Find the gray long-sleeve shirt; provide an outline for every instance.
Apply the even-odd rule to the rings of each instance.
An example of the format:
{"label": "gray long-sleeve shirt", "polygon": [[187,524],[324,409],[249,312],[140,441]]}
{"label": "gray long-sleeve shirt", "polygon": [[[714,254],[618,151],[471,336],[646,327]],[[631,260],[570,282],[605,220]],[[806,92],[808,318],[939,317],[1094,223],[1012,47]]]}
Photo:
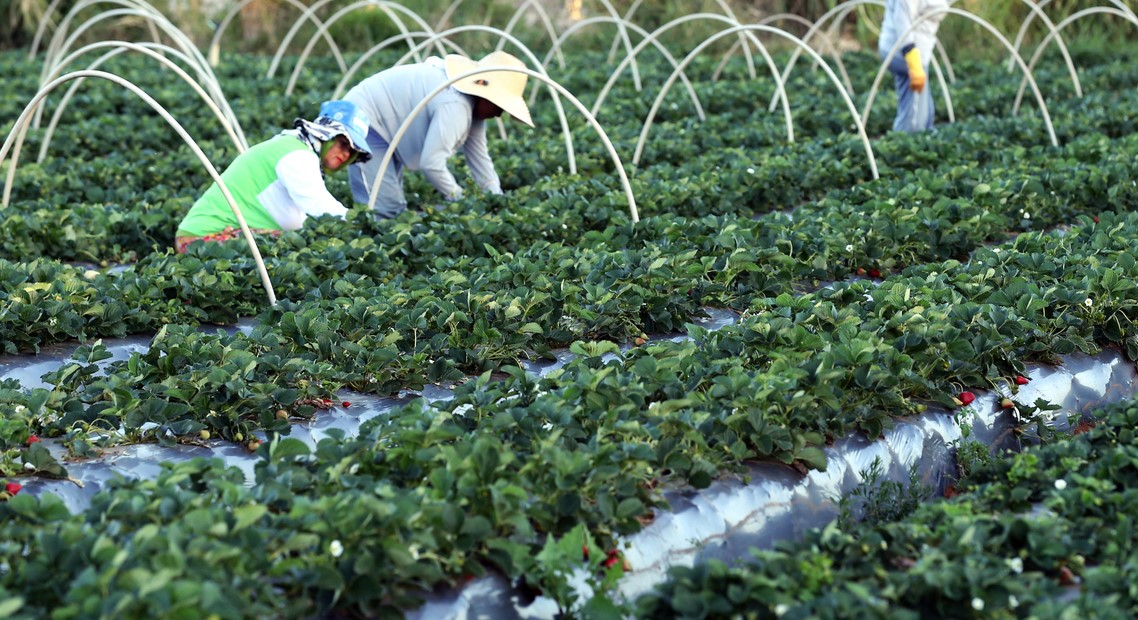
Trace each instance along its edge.
{"label": "gray long-sleeve shirt", "polygon": [[[426,109],[417,116],[396,146],[396,153],[406,168],[423,172],[431,184],[449,199],[461,198],[462,190],[447,166],[447,161],[461,146],[475,182],[484,190],[497,194],[502,193],[500,181],[488,152],[485,121],[473,119],[474,99],[449,86],[426,105]],[[382,71],[358,83],[343,97],[359,107],[370,119],[371,127],[389,143],[414,108],[447,79],[441,58],[431,57],[422,63],[399,66]],[[401,188],[385,188],[380,190],[398,191],[401,199]]]}

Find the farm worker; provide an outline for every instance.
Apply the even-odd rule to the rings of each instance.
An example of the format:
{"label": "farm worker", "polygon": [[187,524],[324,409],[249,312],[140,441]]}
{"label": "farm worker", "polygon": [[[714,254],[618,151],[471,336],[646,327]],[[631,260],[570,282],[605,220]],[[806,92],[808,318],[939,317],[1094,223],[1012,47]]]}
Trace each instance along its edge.
{"label": "farm worker", "polygon": [[927,87],[927,66],[935,46],[938,27],[946,13],[940,12],[948,8],[948,0],[886,0],[884,17],[878,47],[880,56],[884,60],[900,39],[901,43],[899,51],[893,56],[888,67],[894,78],[898,101],[898,110],[893,126],[894,131],[924,131],[932,128],[934,120],[934,108],[931,89]]}
{"label": "farm worker", "polygon": [[[402,188],[403,169],[421,170],[431,184],[448,200],[457,200],[464,192],[447,166],[447,160],[461,147],[474,180],[483,190],[495,194],[502,194],[500,181],[488,152],[485,121],[499,116],[505,112],[529,126],[534,125],[523,96],[527,74],[511,71],[492,71],[472,76],[455,83],[434,97],[414,120],[396,145],[394,155],[385,171],[375,205],[375,215],[380,218],[392,218],[405,210],[407,205]],[[461,55],[428,58],[425,62],[386,69],[363,80],[345,94],[345,99],[356,104],[371,120],[366,140],[374,155],[369,164],[351,168],[349,175],[353,199],[359,203],[367,204],[382,161],[391,141],[413,109],[437,88],[453,78],[477,68],[499,66],[525,68],[524,63],[508,53],[497,51],[476,62]]]}
{"label": "farm worker", "polygon": [[[325,187],[324,173],[339,171],[354,163],[366,162],[372,155],[366,141],[368,118],[352,103],[341,100],[323,102],[316,120],[295,119],[293,128],[253,147],[236,158],[223,173],[221,177],[250,228],[258,232],[277,233],[300,228],[307,217],[328,214],[343,218],[348,210]],[[179,225],[175,237],[176,250],[183,254],[191,241],[221,241],[236,238],[242,235],[236,216],[215,182],[194,204]]]}

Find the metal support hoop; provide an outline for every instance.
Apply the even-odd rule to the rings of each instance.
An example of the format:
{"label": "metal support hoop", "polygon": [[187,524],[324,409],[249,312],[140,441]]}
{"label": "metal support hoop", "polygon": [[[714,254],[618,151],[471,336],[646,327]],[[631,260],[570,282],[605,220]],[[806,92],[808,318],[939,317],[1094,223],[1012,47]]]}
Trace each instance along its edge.
{"label": "metal support hoop", "polygon": [[[213,67],[217,67],[220,63],[220,51],[221,39],[225,31],[240,11],[255,0],[241,0],[232,7],[218,25],[212,38],[208,50],[208,62]],[[330,35],[324,38],[341,71],[346,70],[346,63],[341,52]],[[308,6],[297,0],[284,0],[304,13]],[[317,16],[311,15],[310,19],[317,28],[323,24]]]}
{"label": "metal support hoop", "polygon": [[[742,45],[745,58],[749,73],[751,79],[756,79],[757,75],[752,54],[750,48],[745,45],[745,41],[742,33],[739,38],[738,44]],[[739,23],[737,16],[725,0],[715,0],[723,11],[725,16]],[[631,23],[632,17],[644,0],[635,0],[624,17],[625,23]],[[611,46],[608,58],[610,64],[614,61],[619,42],[614,36],[614,40]],[[725,55],[724,64],[729,56],[734,52],[737,46],[732,46]],[[717,79],[713,77],[713,82]]]}
{"label": "metal support hoop", "polygon": [[[213,74],[208,64],[200,52],[184,33],[163,16],[151,9],[116,9],[105,11],[87,20],[61,45],[56,45],[57,41],[53,36],[52,45],[45,56],[44,67],[41,73],[41,86],[45,81],[46,76],[52,73],[62,63],[56,60],[69,50],[80,34],[99,21],[112,17],[127,16],[143,17],[147,23],[158,27],[173,40],[185,55],[193,60],[190,64],[203,73]],[[65,23],[82,8],[100,2],[110,2],[115,0],[84,0],[75,6],[65,19]],[[215,93],[215,100],[225,99],[215,79],[206,83]],[[60,27],[55,33],[57,37],[67,32],[65,27],[62,23]],[[142,3],[136,3],[143,6],[149,6]]]}
{"label": "metal support hoop", "polygon": [[[657,38],[664,32],[689,21],[698,20],[709,20],[724,23],[731,27],[738,27],[739,23],[721,15],[709,13],[699,13],[678,18],[663,25],[654,31],[631,52],[614,71],[600,93],[592,108],[592,114],[597,114],[609,92],[623,69],[648,43]],[[750,29],[737,30],[730,28],[731,32],[742,32],[761,52],[775,80],[776,86],[776,96],[782,101],[787,129],[788,141],[794,142],[792,117],[783,82],[773,60],[763,45]],[[762,26],[754,30],[780,33],[797,41],[797,38],[784,31],[766,26]],[[704,40],[718,40],[723,31]],[[700,49],[704,49],[702,43]]]}
{"label": "metal support hoop", "polygon": [[[623,42],[626,50],[626,54],[632,54],[632,47],[631,42],[628,36],[627,30],[624,26],[625,20],[622,19],[609,0],[598,0],[602,5],[615,20],[618,27],[617,37]],[[633,58],[632,67],[634,87],[637,92],[641,91],[642,87],[640,74],[638,66]]]}
{"label": "metal support hoop", "polygon": [[[710,37],[690,52],[681,64],[683,68],[705,48],[718,39],[736,32],[746,31],[750,33],[754,31],[767,32],[788,39],[795,45],[805,49],[816,60],[821,60],[820,56],[804,42],[793,35],[783,30],[767,26],[754,24],[734,26]],[[875,157],[865,129],[865,125],[848,93],[844,89],[839,79],[830,67],[822,62],[822,67],[845,101],[853,117],[858,130],[859,136],[864,144],[873,179],[879,178]],[[640,157],[655,115],[668,91],[677,78],[674,71],[661,90],[649,113],[637,144],[633,160],[633,165],[638,165]]]}
{"label": "metal support hoop", "polygon": [[436,24],[434,30],[436,31],[445,29],[451,17],[460,4],[462,4],[464,0],[454,0],[443,13],[439,20]]}
{"label": "metal support hoop", "polygon": [[[1051,33],[1047,35],[1035,50],[1027,66],[1029,72],[1033,71],[1036,64],[1052,40],[1060,41],[1059,32],[1076,21],[1085,17],[1096,14],[1104,14],[1118,16],[1138,27],[1138,18],[1131,12],[1101,6],[1084,9],[1069,16],[1058,24]],[[1020,107],[1025,90],[1027,80],[1024,77],[1021,81],[1013,106],[1012,115],[1016,115]],[[1077,95],[1082,98],[1082,92]]]}
{"label": "metal support hoop", "polygon": [[47,28],[51,21],[50,17],[57,9],[62,0],[52,0],[43,13],[29,49],[28,60],[34,60],[34,59]]}
{"label": "metal support hoop", "polygon": [[[747,46],[747,42],[740,33],[739,38],[723,56],[723,60],[719,60],[719,64],[711,74],[711,82],[718,82],[727,64],[735,54],[735,50],[741,47],[750,59],[751,51]],[[805,24],[808,29],[815,24],[808,19],[789,13],[773,14],[758,20],[760,25],[768,26],[783,20],[800,24]],[[836,54],[834,44],[827,35],[826,42],[834,55],[835,59],[842,58]],[[748,65],[751,70],[751,80],[758,77],[754,71],[754,64],[749,60]],[[842,73],[846,72],[846,67],[842,67]],[[849,76],[845,76],[846,80],[849,80]]]}
{"label": "metal support hoop", "polygon": [[[414,55],[416,51],[423,49],[438,41],[444,40],[455,34],[471,31],[478,31],[494,34],[514,44],[530,62],[533,66],[540,67],[540,74],[547,75],[544,67],[528,47],[514,36],[492,27],[476,25],[470,25],[453,28],[443,32],[433,34],[415,46],[406,54],[397,61],[393,66],[400,66]],[[577,173],[576,163],[571,134],[562,104],[556,90],[551,87],[551,93],[563,132],[571,175]],[[506,139],[504,126],[499,118],[498,125],[502,138]]]}
{"label": "metal support hoop", "polygon": [[[1041,10],[1049,4],[1052,0],[1043,0],[1036,4],[1039,10],[1033,10],[1024,20],[1013,44],[1016,51],[1020,50],[1027,31],[1031,23],[1035,18],[1037,14],[1042,18],[1047,20],[1048,25],[1053,31],[1057,30],[1050,23],[1048,16]],[[1125,3],[1118,0],[1107,0],[1120,10],[1132,16],[1136,15]],[[1063,54],[1070,67],[1074,66],[1066,51],[1066,46],[1063,44]],[[1008,63],[1008,70],[1011,71],[1014,66],[1014,59],[1009,58]],[[1078,96],[1082,98],[1081,88],[1077,87]]]}
{"label": "metal support hoop", "polygon": [[947,8],[929,12],[913,21],[909,29],[904,32],[884,60],[876,76],[868,96],[863,117],[868,119],[876,95],[888,66],[899,50],[904,41],[904,37],[923,21],[939,15],[958,15],[973,21],[991,33],[1008,48],[1025,74],[1025,78],[1029,80],[1044,119],[1045,125],[1052,145],[1057,147],[1058,143],[1046,104],[1030,70],[1019,54],[1012,46],[1005,36],[983,19],[969,12],[953,8]]}
{"label": "metal support hoop", "polygon": [[[201,98],[222,124],[240,154],[249,149],[243,134],[236,133],[229,117],[225,114],[196,81],[177,65],[161,54],[149,48],[147,44],[138,44],[126,42],[99,42],[86,47],[76,53],[83,52],[101,47],[114,47],[85,68],[94,71],[106,61],[126,51],[137,51],[156,60],[171,70],[190,86]],[[84,80],[80,79],[70,85],[53,114],[44,135],[36,161],[40,164],[44,161],[55,129],[70,100]],[[36,118],[45,106],[40,104],[37,108]],[[163,47],[169,52],[181,56],[180,52]]]}
{"label": "metal support hoop", "polygon": [[[376,54],[394,43],[433,36],[433,33],[419,32],[410,32],[405,34],[394,35],[377,44],[363,53],[345,72],[333,92],[332,99],[341,99],[352,79],[366,61]],[[468,53],[456,43],[444,37],[440,42],[450,47],[455,52],[468,57]]]}
{"label": "metal support hoop", "polygon": [[552,89],[569,100],[586,118],[591,127],[596,131],[614,163],[628,202],[631,221],[635,224],[640,220],[627,174],[613,145],[601,126],[596,119],[579,100],[563,87],[544,74],[524,68],[499,66],[497,67],[483,67],[458,75],[437,87],[413,109],[407,118],[391,139],[390,144],[384,155],[369,195],[368,208],[373,209],[385,174],[398,144],[415,119],[433,98],[457,82],[489,71],[509,71],[523,74],[547,83]]}
{"label": "metal support hoop", "polygon": [[[551,42],[555,42],[558,37],[555,29],[547,13],[542,6],[537,0],[526,0],[515,12],[503,30],[507,33],[511,33],[517,22],[526,8],[531,7],[537,14],[539,18],[546,30]],[[557,57],[560,68],[565,69],[565,60],[563,55],[558,50]],[[494,49],[497,51],[502,51],[505,41],[500,39],[498,46]]]}
{"label": "metal support hoop", "polygon": [[[598,23],[614,23],[613,18],[606,16],[600,16],[579,21],[563,32],[555,42],[554,47],[547,55],[542,64],[543,67],[547,67],[553,53],[559,50],[566,39],[587,26]],[[698,116],[701,121],[705,120],[706,116],[699,98],[686,74],[681,72],[680,78],[685,86],[696,110]],[[657,38],[650,41],[662,55],[670,62],[674,69],[678,66],[678,62],[666,47]],[[627,27],[633,30],[643,38],[647,39],[649,34],[646,30],[629,22]],[[537,84],[531,92],[529,100],[531,106],[534,102],[539,89]]]}
{"label": "metal support hoop", "polygon": [[253,257],[270,305],[275,305],[277,300],[263,260],[251,231],[235,201],[218,172],[195,141],[169,112],[135,84],[117,75],[101,71],[81,70],[59,77],[41,88],[24,109],[0,149],[0,164],[4,161],[11,149],[12,155],[9,178],[5,185],[0,209],[6,208],[9,203],[13,175],[18,163],[18,156],[23,136],[34,110],[52,90],[71,80],[91,77],[105,79],[122,86],[140,98],[159,114],[175,131],[192,150],[219,188],[235,215]]}
{"label": "metal support hoop", "polygon": [[[143,0],[81,0],[69,8],[61,21],[48,44],[44,59],[44,68],[41,73],[41,84],[47,80],[42,79],[48,72],[48,68],[54,66],[58,57],[62,56],[74,41],[75,35],[71,36],[65,45],[60,49],[62,40],[67,36],[70,24],[83,10],[101,4],[116,5],[133,13],[118,13],[113,16],[128,15],[142,17],[145,21],[154,42],[160,43],[160,37],[155,25],[162,25],[165,32],[180,44],[193,46],[183,32],[175,26],[159,11]],[[98,22],[107,18],[106,13],[111,13],[115,11],[105,9],[86,20],[80,29],[85,29]]]}
{"label": "metal support hoop", "polygon": [[[333,0],[317,0],[297,19],[285,36],[273,57],[265,78],[273,78],[287,47],[303,23],[314,15],[316,11]],[[407,28],[393,11],[399,11],[410,17],[423,31],[432,32],[431,28],[415,13],[397,3],[384,0],[375,0],[374,5],[385,13],[395,24],[402,34],[409,32]],[[446,53],[440,46],[440,52]]]}
{"label": "metal support hoop", "polygon": [[[870,4],[884,6],[886,0],[848,0],[831,9],[820,17],[802,39],[805,43],[809,44],[811,38],[817,34],[826,22],[833,18],[830,33],[831,40],[836,35],[836,29],[849,13]],[[955,75],[949,58],[942,45],[937,40],[935,49],[940,55],[943,64],[950,80],[955,82]],[[787,65],[782,74],[783,82],[788,81],[790,74],[802,52],[802,48],[796,48],[792,53]],[[944,74],[934,65],[935,71],[941,82],[942,90],[947,92],[947,88],[944,82]],[[773,95],[767,110],[773,112],[777,104]],[[946,105],[951,106],[951,99],[946,97]],[[851,86],[848,92],[853,97],[854,92]],[[929,63],[937,63],[935,55]],[[955,118],[954,111],[949,111],[950,117]]]}
{"label": "metal support hoop", "polygon": [[[170,63],[162,54],[168,54],[181,60],[194,69],[198,76],[195,88],[205,85],[212,93],[207,99],[224,112],[223,122],[226,126],[226,130],[242,152],[248,148],[247,140],[234,113],[229,105],[228,101],[222,93],[216,77],[208,67],[202,69],[189,57],[178,50],[162,44],[150,43],[134,43],[122,41],[102,41],[87,45],[76,50],[60,61],[52,71],[48,73],[48,80],[53,79],[77,58],[90,51],[103,48],[125,48],[142,52],[153,57],[169,67]],[[33,128],[39,127],[44,106],[39,106],[33,121]],[[51,129],[45,142],[50,140]],[[65,98],[69,98],[74,85]],[[189,77],[184,78],[194,84]]]}
{"label": "metal support hoop", "polygon": [[[339,9],[320,25],[317,30],[308,40],[293,69],[285,90],[285,96],[291,96],[304,65],[308,57],[311,53],[317,40],[322,36],[327,39],[333,38],[328,29],[342,17],[357,9],[374,6],[374,0],[358,0]],[[341,71],[346,71],[346,67],[341,65]],[[407,30],[403,30],[403,34],[407,34]]]}

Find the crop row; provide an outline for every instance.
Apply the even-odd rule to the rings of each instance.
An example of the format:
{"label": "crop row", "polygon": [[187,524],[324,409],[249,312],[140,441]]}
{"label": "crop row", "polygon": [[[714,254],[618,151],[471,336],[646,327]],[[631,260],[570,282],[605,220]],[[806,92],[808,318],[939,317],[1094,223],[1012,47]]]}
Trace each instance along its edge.
{"label": "crop row", "polygon": [[[20,175],[19,200],[5,215],[26,237],[6,237],[6,256],[27,262],[0,261],[0,337],[11,352],[52,342],[157,331],[149,349],[97,370],[107,350],[92,342],[46,379],[52,388],[25,390],[12,380],[0,385],[2,472],[64,473],[33,435],[59,437],[74,455],[91,455],[109,442],[197,440],[201,431],[236,442],[267,431],[253,487],[215,461],[169,466],[157,481],[115,482],[84,514],[69,515],[57,499],[19,494],[2,504],[0,608],[34,617],[49,608],[68,616],[313,616],[334,607],[374,616],[413,604],[418,592],[493,570],[540,588],[568,607],[567,574],[582,561],[569,557],[586,543],[599,589],[615,574],[601,566],[617,535],[635,531],[663,506],[661,485],[697,486],[758,458],[823,469],[823,445],[854,430],[878,437],[894,418],[951,401],[962,386],[994,385],[1065,353],[1117,345],[1137,359],[1134,248],[1138,218],[1124,214],[1138,197],[1128,106],[1132,91],[1057,104],[1067,115],[1064,147],[1044,146],[1039,119],[970,118],[926,136],[887,136],[875,144],[890,164],[882,180],[849,186],[868,177],[859,142],[838,136],[846,120],[829,109],[830,134],[790,146],[756,141],[744,149],[722,148],[740,134],[717,116],[702,130],[679,108],[650,147],[653,157],[634,177],[646,218],[632,227],[613,177],[595,154],[585,158],[585,180],[555,174],[556,136],[525,138],[530,164],[506,157],[513,192],[498,198],[477,195],[378,224],[359,211],[348,221],[323,220],[264,247],[282,304],[267,310],[241,244],[201,247],[182,257],[169,254],[162,233],[186,202],[185,176],[158,169],[118,165],[125,189],[120,196],[98,156],[109,137],[72,132],[62,143],[89,157],[79,174],[63,177],[58,159]],[[465,378],[480,375],[456,387],[453,401],[432,407],[420,400],[364,425],[358,437],[333,436],[312,450],[286,435],[292,420],[310,418],[341,387],[382,394]],[[686,342],[654,341],[622,353],[616,343],[681,329],[708,304],[744,311],[738,324],[712,332],[689,326]],[[523,373],[518,361],[547,355],[566,346],[578,357],[543,379]],[[58,261],[138,258],[122,272],[86,271]],[[194,326],[257,316],[250,333],[204,333]],[[158,175],[138,214],[120,209],[146,174]],[[1133,68],[1109,64],[1090,73],[1125,83]],[[636,127],[616,124],[612,133],[629,149]],[[158,125],[139,122],[141,133],[163,145]],[[743,96],[744,87],[715,86],[724,99]]]}
{"label": "crop row", "polygon": [[1138,561],[1133,519],[1138,471],[1137,407],[1129,402],[1109,406],[1095,414],[1102,420],[1089,432],[985,463],[969,476],[966,491],[957,497],[920,506],[904,518],[889,522],[869,522],[842,530],[834,525],[808,533],[804,540],[784,543],[769,551],[754,550],[751,560],[731,568],[718,561],[673,570],[666,584],[639,601],[638,618],[691,618],[728,617],[744,614],[758,618],[846,618],[850,609],[874,618],[952,617],[957,618],[1024,617],[1130,617],[1138,612],[1138,599],[1132,586]]}

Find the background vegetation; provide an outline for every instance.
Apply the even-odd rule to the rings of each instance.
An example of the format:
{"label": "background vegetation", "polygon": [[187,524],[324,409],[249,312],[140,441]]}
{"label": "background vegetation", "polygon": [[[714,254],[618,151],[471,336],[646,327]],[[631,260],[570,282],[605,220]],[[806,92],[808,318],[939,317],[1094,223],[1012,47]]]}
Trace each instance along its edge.
{"label": "background vegetation", "polygon": [[[729,6],[740,21],[753,23],[773,15],[789,13],[814,21],[841,2],[837,0],[694,0],[668,1],[652,0],[638,4],[633,21],[649,30],[681,15],[697,12],[724,13],[723,5]],[[234,51],[272,53],[299,14],[295,8],[282,0],[255,0],[243,8],[237,20],[227,30],[225,47]],[[502,28],[524,0],[460,0],[448,17],[449,0],[404,0],[398,3],[422,16],[434,28],[468,24],[490,24]],[[151,3],[204,46],[233,2],[224,0],[155,0]],[[0,0],[0,49],[22,48],[30,44],[51,0]],[[347,16],[336,25],[336,39],[349,49],[363,50],[399,32],[382,11],[361,9]],[[1005,55],[1001,47],[989,37],[976,37],[978,26],[962,18],[947,19],[941,29],[941,39],[954,57],[989,58]],[[1013,39],[1031,10],[1023,0],[960,0],[954,6],[980,16]],[[843,27],[843,42],[846,48],[874,48],[883,9],[877,6],[862,6],[848,16]],[[1134,33],[1130,24],[1110,17],[1092,17],[1071,26],[1071,36],[1090,33],[1107,44],[1124,41]],[[585,17],[604,14],[605,8],[598,0],[542,0],[546,10],[562,28],[577,15]],[[1056,23],[1077,10],[1110,3],[1083,0],[1054,0],[1046,5],[1046,13]],[[114,36],[128,39],[144,33],[138,20],[125,19],[101,27],[104,31],[94,36],[107,38],[106,29],[116,30]],[[539,50],[548,47],[533,11],[529,12],[530,27],[518,28],[516,34]],[[696,25],[679,34],[693,44],[715,31]],[[49,16],[53,24],[75,4],[75,0],[63,0]],[[611,4],[622,15],[627,15],[635,0],[612,0]],[[610,28],[596,28],[590,35],[607,42],[613,36]],[[779,26],[801,35],[805,27],[785,20]],[[326,18],[347,2],[331,3],[321,12]],[[1043,28],[1032,27],[1028,42],[1039,42]],[[582,39],[581,44],[601,43]],[[301,36],[299,46],[308,38]]]}

